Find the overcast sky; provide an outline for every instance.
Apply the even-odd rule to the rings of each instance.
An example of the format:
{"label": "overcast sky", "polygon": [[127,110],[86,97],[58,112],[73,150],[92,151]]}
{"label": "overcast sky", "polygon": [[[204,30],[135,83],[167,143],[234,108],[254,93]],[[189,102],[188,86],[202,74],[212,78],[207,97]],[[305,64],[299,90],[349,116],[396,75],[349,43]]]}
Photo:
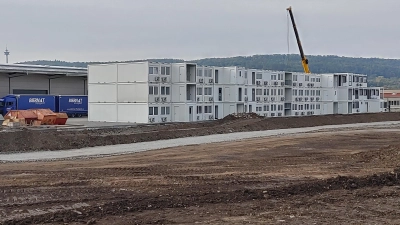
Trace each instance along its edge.
{"label": "overcast sky", "polygon": [[[363,57],[400,58],[400,35],[399,20],[400,0],[240,0],[1,0],[1,21],[0,50],[4,50],[7,44],[11,53],[10,63],[28,60],[47,59],[56,59],[70,61],[105,61],[156,58],[179,58],[187,60],[206,57],[221,57],[243,55],[287,53],[287,8],[291,4],[306,55],[337,55]],[[290,26],[290,52],[299,54],[292,28]],[[4,55],[0,63],[6,62]]]}

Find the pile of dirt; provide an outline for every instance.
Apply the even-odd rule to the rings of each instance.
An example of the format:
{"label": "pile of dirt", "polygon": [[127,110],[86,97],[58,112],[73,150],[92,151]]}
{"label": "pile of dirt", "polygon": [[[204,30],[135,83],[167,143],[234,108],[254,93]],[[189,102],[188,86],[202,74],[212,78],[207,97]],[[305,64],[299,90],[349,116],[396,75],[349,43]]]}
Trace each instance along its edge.
{"label": "pile of dirt", "polygon": [[353,155],[353,159],[359,160],[359,161],[367,163],[377,163],[382,164],[386,166],[394,166],[399,164],[400,162],[400,146],[398,145],[391,145],[384,147],[377,150],[364,152],[361,152]]}
{"label": "pile of dirt", "polygon": [[228,121],[242,119],[252,119],[265,118],[255,113],[233,113],[235,114],[231,114],[223,118],[222,121]]}
{"label": "pile of dirt", "polygon": [[375,114],[332,115],[296,117],[261,118],[255,114],[250,114],[242,117],[231,115],[221,120],[205,122],[189,123],[175,123],[166,125],[140,126],[128,128],[106,128],[94,130],[75,131],[33,130],[24,130],[13,132],[0,132],[0,139],[2,142],[0,152],[19,152],[49,150],[63,150],[108,145],[123,144],[170,139],[195,136],[199,136],[237,132],[269,130],[295,128],[356,123],[362,123],[386,121],[400,121],[400,113],[377,113]]}
{"label": "pile of dirt", "polygon": [[373,187],[392,186],[400,184],[400,177],[399,168],[395,168],[393,172],[377,174],[366,176],[361,177],[343,176],[339,176],[332,178],[311,182],[306,182],[276,189],[269,190],[264,192],[270,197],[285,197],[289,195],[310,195],[310,196],[333,190],[339,190],[344,189],[349,190],[369,187]]}

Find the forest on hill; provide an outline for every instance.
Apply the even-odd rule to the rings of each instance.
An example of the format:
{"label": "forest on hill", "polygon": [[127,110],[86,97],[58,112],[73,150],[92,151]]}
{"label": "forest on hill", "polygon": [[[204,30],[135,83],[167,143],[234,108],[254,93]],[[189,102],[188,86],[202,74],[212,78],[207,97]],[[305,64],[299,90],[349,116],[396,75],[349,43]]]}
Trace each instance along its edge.
{"label": "forest on hill", "polygon": [[[368,82],[370,86],[382,86],[386,88],[391,88],[400,89],[400,60],[396,59],[366,58],[345,57],[330,55],[325,56],[317,55],[308,56],[310,69],[312,73],[335,73],[344,72],[364,74],[368,74]],[[301,60],[299,55],[295,54],[288,55],[282,54],[274,54],[272,55],[265,55],[243,56],[224,58],[207,58],[191,61],[200,65],[215,66],[237,66],[255,69],[261,69],[276,70],[298,72],[302,72]],[[90,64],[105,63],[108,62],[69,62],[57,60],[38,60],[22,62],[20,64],[46,65],[55,66],[80,67],[86,67]],[[149,59],[147,60],[158,62],[185,62],[181,59]],[[126,62],[143,61],[141,60],[132,60]]]}

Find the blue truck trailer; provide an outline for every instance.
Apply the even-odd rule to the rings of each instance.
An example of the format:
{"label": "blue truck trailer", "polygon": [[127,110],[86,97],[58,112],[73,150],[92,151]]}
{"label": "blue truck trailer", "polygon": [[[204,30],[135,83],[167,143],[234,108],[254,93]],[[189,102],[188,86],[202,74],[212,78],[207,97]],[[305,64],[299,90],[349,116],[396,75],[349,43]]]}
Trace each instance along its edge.
{"label": "blue truck trailer", "polygon": [[87,116],[88,110],[88,97],[85,95],[7,95],[0,99],[0,114],[6,115],[8,111],[13,110],[42,109],[49,109],[54,112],[58,112],[65,113],[70,117],[78,117]]}
{"label": "blue truck trailer", "polygon": [[84,95],[60,95],[56,96],[56,112],[65,113],[70,117],[78,117],[87,116],[88,114],[88,97]]}

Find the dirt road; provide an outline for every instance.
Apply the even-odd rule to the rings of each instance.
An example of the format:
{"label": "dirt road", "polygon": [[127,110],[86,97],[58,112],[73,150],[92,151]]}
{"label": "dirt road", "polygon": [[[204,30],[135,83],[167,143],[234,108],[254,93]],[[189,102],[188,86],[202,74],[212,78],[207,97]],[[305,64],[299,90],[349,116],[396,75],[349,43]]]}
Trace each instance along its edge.
{"label": "dirt road", "polygon": [[197,145],[98,159],[40,163],[13,163],[0,165],[0,220],[2,224],[209,224],[374,224],[399,224],[400,180],[395,169],[400,161],[400,129],[381,130],[347,131],[303,134],[292,137],[275,137],[232,142]]}

